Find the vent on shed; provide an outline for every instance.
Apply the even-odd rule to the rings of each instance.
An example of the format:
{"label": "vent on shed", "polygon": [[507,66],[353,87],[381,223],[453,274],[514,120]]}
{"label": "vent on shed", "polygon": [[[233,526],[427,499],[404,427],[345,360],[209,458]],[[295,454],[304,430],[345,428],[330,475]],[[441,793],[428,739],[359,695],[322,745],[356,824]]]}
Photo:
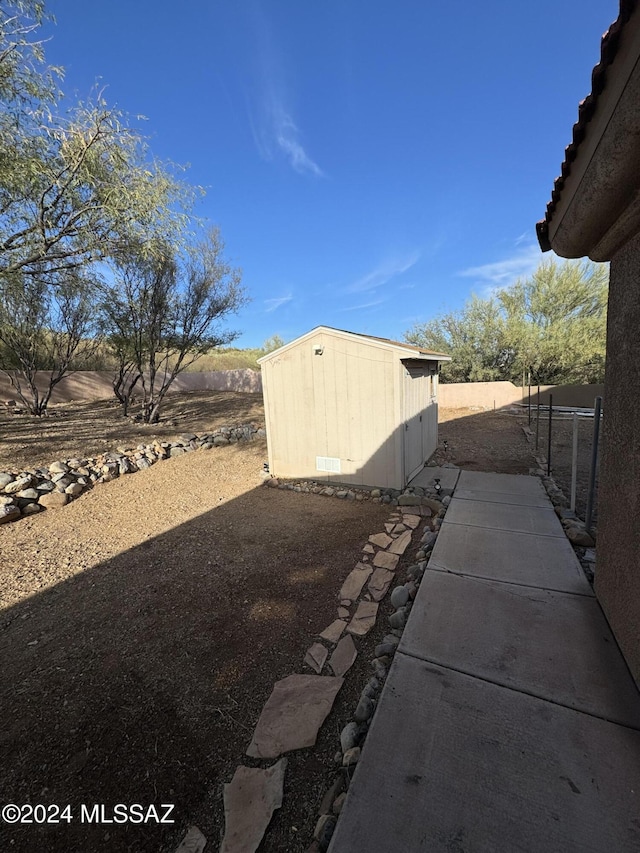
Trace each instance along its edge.
{"label": "vent on shed", "polygon": [[326,457],[316,456],[316,470],[331,473],[341,473],[341,466],[339,458]]}

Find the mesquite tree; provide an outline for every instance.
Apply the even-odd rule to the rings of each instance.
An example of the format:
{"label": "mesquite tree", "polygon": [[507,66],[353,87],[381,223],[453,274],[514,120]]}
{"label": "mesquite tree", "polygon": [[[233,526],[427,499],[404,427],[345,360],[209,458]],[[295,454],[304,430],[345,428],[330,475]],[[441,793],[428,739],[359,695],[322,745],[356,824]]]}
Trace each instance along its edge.
{"label": "mesquite tree", "polygon": [[442,381],[455,382],[509,380],[517,383],[528,370],[539,383],[548,384],[603,382],[604,376],[608,282],[608,267],[601,263],[567,261],[559,264],[552,260],[543,262],[529,278],[522,279],[484,299],[473,295],[461,309],[441,315],[424,324],[416,325],[404,335],[408,342],[451,355],[453,360],[442,367]]}
{"label": "mesquite tree", "polygon": [[220,324],[246,302],[240,271],[230,266],[224,258],[224,244],[217,229],[213,229],[204,239],[179,253],[166,244],[147,255],[134,250],[124,253],[114,267],[112,283],[104,287],[101,311],[106,337],[121,367],[115,381],[122,380],[119,398],[126,410],[132,383],[137,383],[142,396],[141,415],[146,423],[157,423],[162,402],[175,378],[199,357],[213,348],[228,344],[238,336],[237,332],[226,330]]}
{"label": "mesquite tree", "polygon": [[91,362],[100,343],[95,320],[95,285],[70,270],[64,278],[60,278],[55,288],[38,278],[16,274],[0,279],[0,341],[2,345],[2,362],[0,368],[8,378],[16,394],[32,415],[40,417],[45,414],[54,388],[73,368],[78,369]]}

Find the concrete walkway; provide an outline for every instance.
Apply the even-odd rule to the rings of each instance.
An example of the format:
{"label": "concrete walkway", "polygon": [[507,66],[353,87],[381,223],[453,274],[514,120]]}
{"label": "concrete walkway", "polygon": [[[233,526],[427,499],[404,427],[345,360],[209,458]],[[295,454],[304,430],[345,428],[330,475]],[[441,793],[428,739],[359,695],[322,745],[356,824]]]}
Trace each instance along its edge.
{"label": "concrete walkway", "polygon": [[388,677],[328,853],[411,853],[417,851],[460,853],[493,853],[497,851],[635,853],[640,849],[640,696],[597,602],[538,478],[462,471]]}

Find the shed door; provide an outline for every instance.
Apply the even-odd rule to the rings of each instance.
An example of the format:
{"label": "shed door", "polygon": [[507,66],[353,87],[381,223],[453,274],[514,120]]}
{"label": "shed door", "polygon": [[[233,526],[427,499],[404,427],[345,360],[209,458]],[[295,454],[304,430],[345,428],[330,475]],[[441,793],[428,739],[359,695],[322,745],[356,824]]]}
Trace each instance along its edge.
{"label": "shed door", "polygon": [[423,440],[426,426],[423,422],[429,402],[429,387],[430,377],[424,367],[413,367],[405,366],[404,381],[404,468],[405,484],[422,469],[425,459]]}

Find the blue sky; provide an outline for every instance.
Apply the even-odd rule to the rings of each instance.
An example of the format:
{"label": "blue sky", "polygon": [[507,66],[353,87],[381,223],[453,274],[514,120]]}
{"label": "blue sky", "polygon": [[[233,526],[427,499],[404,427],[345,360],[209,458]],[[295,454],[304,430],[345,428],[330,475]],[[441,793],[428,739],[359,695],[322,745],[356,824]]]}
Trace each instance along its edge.
{"label": "blue sky", "polygon": [[252,301],[230,325],[243,331],[238,346],[257,346],[276,332],[287,341],[320,324],[398,339],[415,323],[461,306],[473,291],[482,295],[533,271],[541,259],[535,238],[535,222],[542,217],[576,120],[578,103],[590,92],[591,70],[599,59],[600,37],[619,12],[616,0],[494,0],[433,3],[426,0],[325,0],[321,4],[295,0],[108,0],[48,0],[57,23],[46,49],[48,62],[66,66],[65,91],[86,99],[98,77],[112,106],[148,117],[143,128],[157,157],[191,165],[185,176],[208,191],[196,212],[221,228],[230,261],[243,269],[243,280]]}

